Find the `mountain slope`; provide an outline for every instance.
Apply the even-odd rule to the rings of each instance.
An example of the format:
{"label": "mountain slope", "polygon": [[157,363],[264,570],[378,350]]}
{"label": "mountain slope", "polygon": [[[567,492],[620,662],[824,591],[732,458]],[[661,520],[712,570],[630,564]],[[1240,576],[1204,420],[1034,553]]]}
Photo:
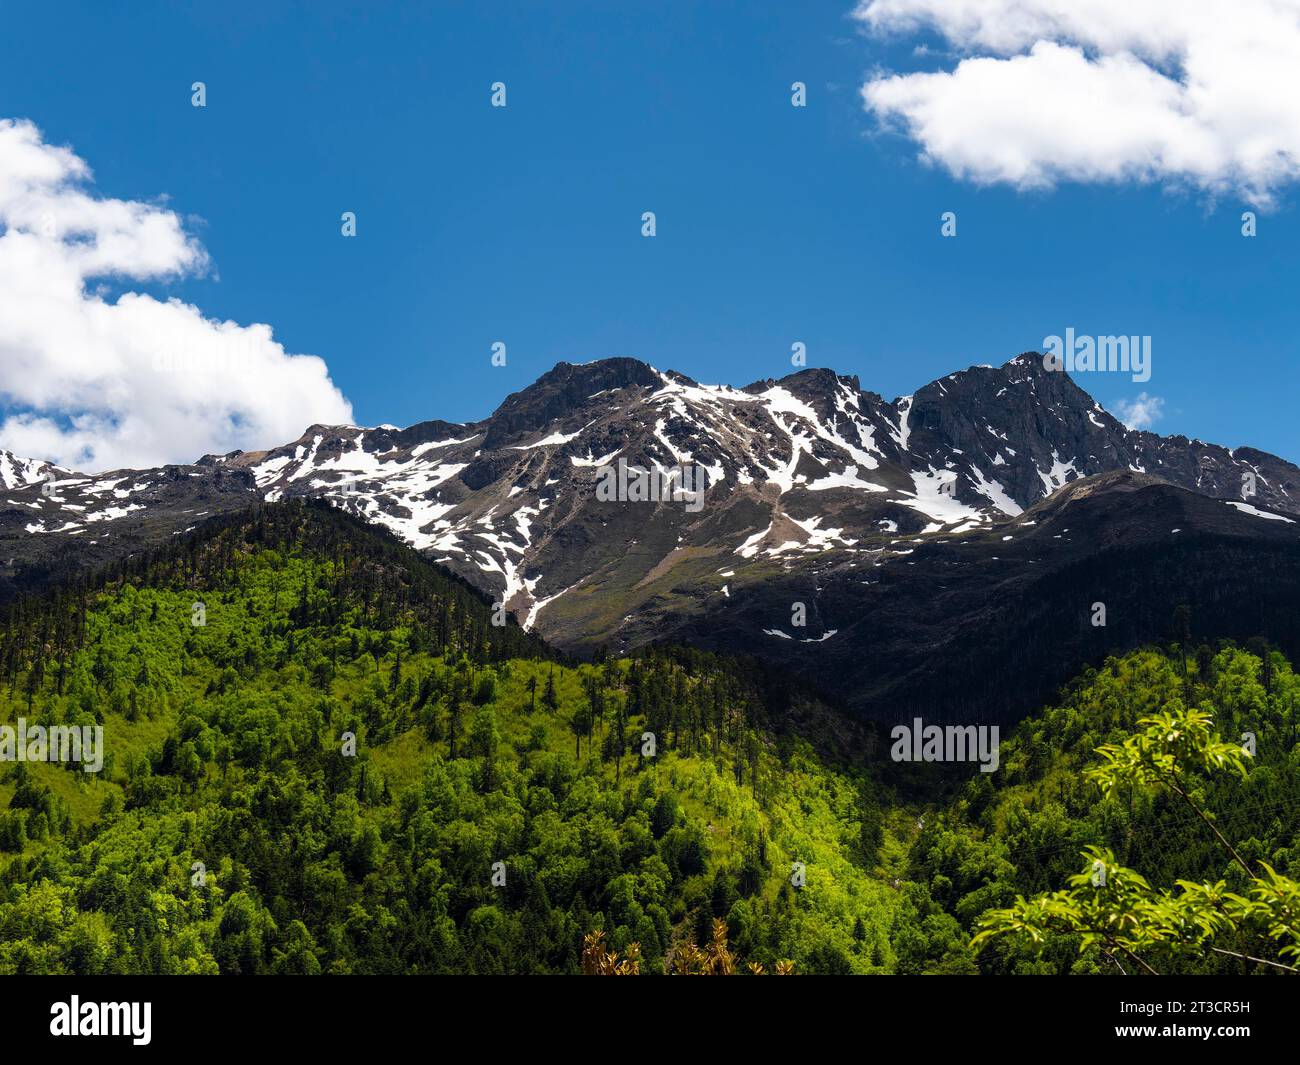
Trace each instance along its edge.
{"label": "mountain slope", "polygon": [[[572,668],[519,628],[492,626],[488,603],[389,538],[327,508],[292,502],[266,506],[250,517],[219,520],[87,588],[21,600],[0,623],[0,723],[102,725],[101,772],[44,762],[0,762],[0,973],[576,973],[584,935],[599,927],[616,950],[638,941],[646,972],[670,963],[686,943],[706,941],[714,917],[728,921],[733,952],[746,963],[794,959],[797,971],[887,972],[895,890],[871,872],[884,796],[861,767],[828,765],[802,740],[768,726],[784,715],[820,713],[800,698],[773,700],[756,670],[689,652]],[[789,878],[794,860],[809,870],[797,902]],[[195,601],[207,606],[203,625],[193,625]],[[646,754],[645,731],[657,734],[657,749]]]}
{"label": "mountain slope", "polygon": [[[815,570],[770,566],[766,572],[730,576],[729,595],[705,597],[694,610],[640,603],[630,624],[644,626],[643,637],[677,640],[726,651],[744,647],[824,688],[864,715],[884,721],[909,721],[913,715],[956,722],[1014,721],[1085,665],[1097,663],[1107,654],[1174,636],[1179,607],[1191,608],[1185,623],[1194,635],[1244,638],[1264,632],[1294,657],[1300,650],[1300,523],[1244,504],[1211,500],[1143,474],[1119,472],[1074,482],[1012,521],[959,536],[911,538],[873,555],[824,551]],[[793,603],[806,605],[806,626],[790,625]]]}
{"label": "mountain slope", "polygon": [[[1065,546],[1036,532],[1024,514],[1068,485],[1099,477],[1090,510],[1123,507],[1136,485],[1141,499],[1161,497],[1157,481],[1241,507],[1173,503],[1141,510],[1152,522],[1129,535],[1155,552],[1181,527],[1185,544],[1203,534],[1258,542],[1264,558],[1246,563],[1256,573],[1300,527],[1300,469],[1272,455],[1127,430],[1063,373],[1045,370],[1041,357],[1028,352],[999,367],[972,367],[891,402],[826,369],[811,369],[741,388],[704,385],[628,358],[559,365],[477,424],[426,422],[404,429],[312,426],[299,440],[272,450],[205,457],[194,465],[16,485],[0,499],[0,588],[38,587],[65,568],[114,558],[163,541],[211,515],[240,509],[253,499],[323,498],[394,533],[501,602],[523,622],[566,649],[632,648],[670,636],[778,656],[810,678],[834,677],[836,691],[867,712],[881,713],[900,670],[915,679],[925,671],[906,654],[890,656],[881,673],[845,679],[838,661],[874,661],[878,647],[950,650],[985,598],[1000,618],[1026,589],[1044,592],[1034,573],[1001,578],[1023,545],[1028,566],[1088,566],[1088,555],[1133,544],[1100,536]],[[708,486],[701,500],[607,501],[597,497],[596,480],[621,463],[643,470],[705,469]],[[933,623],[926,619],[930,595],[952,582],[961,602]],[[878,603],[877,583],[891,589],[899,572],[915,580],[915,590]],[[1235,632],[1232,605],[1203,620]],[[790,632],[796,602],[806,609],[804,632]],[[1063,671],[1081,664],[1072,645]],[[1119,619],[1100,635],[1120,637]]]}

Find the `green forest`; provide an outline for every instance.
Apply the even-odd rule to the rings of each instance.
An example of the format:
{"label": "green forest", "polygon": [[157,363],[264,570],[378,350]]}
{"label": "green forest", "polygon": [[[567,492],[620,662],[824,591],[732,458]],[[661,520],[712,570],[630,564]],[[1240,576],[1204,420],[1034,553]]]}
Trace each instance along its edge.
{"label": "green forest", "polygon": [[0,973],[906,974],[1200,972],[1285,974],[1300,964],[1299,676],[1269,644],[1149,647],[1104,662],[1003,738],[998,772],[923,773],[888,761],[888,742],[753,662],[664,647],[623,659],[573,662],[510,622],[497,626],[490,601],[389,536],[322,504],[288,502],[209,522],[164,550],[136,555],[109,571],[12,604],[0,620],[0,725],[102,725],[103,770],[89,774],[75,763],[0,761]]}

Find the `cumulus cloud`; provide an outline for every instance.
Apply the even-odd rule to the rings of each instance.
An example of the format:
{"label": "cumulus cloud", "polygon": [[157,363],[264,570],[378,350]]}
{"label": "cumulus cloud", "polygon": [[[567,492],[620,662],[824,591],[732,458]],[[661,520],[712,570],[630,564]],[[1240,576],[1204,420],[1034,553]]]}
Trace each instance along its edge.
{"label": "cumulus cloud", "polygon": [[871,34],[938,33],[960,58],[951,69],[936,72],[880,73],[861,87],[865,107],[887,126],[900,129],[919,144],[924,159],[980,184],[1005,183],[1021,188],[1049,187],[1059,182],[1154,181],[1216,194],[1234,192],[1263,207],[1272,202],[1280,188],[1300,178],[1300,0],[862,0],[853,15]]}
{"label": "cumulus cloud", "polygon": [[266,324],[242,325],[208,318],[192,304],[129,291],[110,299],[102,286],[174,279],[205,272],[208,256],[175,213],[156,204],[99,197],[93,191],[91,169],[71,149],[46,143],[40,130],[27,120],[0,120],[0,404],[8,412],[0,421],[0,447],[88,472],[191,461],[205,453],[269,447],[297,437],[308,424],[350,422],[352,410],[319,357],[287,353]]}
{"label": "cumulus cloud", "polygon": [[1164,401],[1161,397],[1150,395],[1144,391],[1132,400],[1119,400],[1115,405],[1116,413],[1120,421],[1131,429],[1148,429],[1162,416]]}

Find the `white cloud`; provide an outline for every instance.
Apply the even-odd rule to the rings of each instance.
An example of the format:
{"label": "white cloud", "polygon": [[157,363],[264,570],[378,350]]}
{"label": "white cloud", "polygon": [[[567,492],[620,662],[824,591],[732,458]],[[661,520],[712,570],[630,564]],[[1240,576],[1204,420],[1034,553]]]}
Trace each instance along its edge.
{"label": "white cloud", "polygon": [[1121,422],[1131,429],[1148,429],[1162,416],[1164,401],[1161,397],[1150,395],[1144,391],[1132,400],[1120,400],[1115,403],[1116,414]]}
{"label": "white cloud", "polygon": [[208,319],[193,305],[130,291],[110,300],[94,283],[156,281],[203,273],[208,256],[173,212],[153,204],[97,197],[90,189],[90,168],[68,148],[49,145],[30,121],[0,119],[0,401],[13,412],[0,421],[0,447],[86,471],[192,461],[205,453],[272,446],[297,437],[308,424],[351,422],[351,406],[330,380],[327,365],[316,356],[287,354],[266,324],[242,325]]}
{"label": "white cloud", "polygon": [[1281,187],[1300,178],[1300,0],[862,0],[853,16],[876,34],[939,33],[962,58],[950,71],[879,74],[861,88],[865,106],[885,124],[899,127],[920,144],[923,158],[977,183],[1008,183],[1020,188],[1049,187],[1061,181],[1156,181],[1218,193],[1234,192],[1266,206]]}

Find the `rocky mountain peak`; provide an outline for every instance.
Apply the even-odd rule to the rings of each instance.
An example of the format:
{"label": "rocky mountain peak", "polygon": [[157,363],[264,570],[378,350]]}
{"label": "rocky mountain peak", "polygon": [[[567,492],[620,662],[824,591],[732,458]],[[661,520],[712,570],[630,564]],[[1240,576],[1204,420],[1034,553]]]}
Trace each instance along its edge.
{"label": "rocky mountain peak", "polygon": [[[388,529],[506,604],[522,620],[561,642],[583,643],[597,633],[632,644],[649,636],[637,620],[655,604],[699,603],[779,572],[817,581],[832,566],[895,572],[927,545],[955,538],[991,536],[1003,523],[1036,520],[1026,513],[1049,498],[1069,503],[1078,492],[1113,494],[1157,480],[1242,507],[1213,507],[1216,520],[1300,530],[1300,469],[1272,455],[1126,429],[1065,373],[1046,370],[1038,353],[1028,352],[997,366],[975,366],[939,379],[892,403],[828,368],[810,368],[741,388],[707,385],[628,357],[557,365],[479,423],[427,421],[405,428],[312,425],[299,439],[266,450],[205,457],[192,466],[62,478],[56,495],[41,495],[40,464],[0,458],[7,489],[0,531],[34,562],[56,564],[76,537],[76,557],[96,562],[177,534],[215,513],[288,497],[320,497]],[[648,471],[701,470],[708,487],[693,508],[670,496],[597,498],[596,481],[620,463]]]}
{"label": "rocky mountain peak", "polygon": [[629,357],[613,357],[582,364],[561,362],[526,388],[508,396],[490,417],[484,447],[489,448],[499,447],[518,437],[545,427],[563,423],[568,416],[589,406],[591,400],[599,395],[632,387],[656,387],[663,383],[660,374],[646,363]]}

